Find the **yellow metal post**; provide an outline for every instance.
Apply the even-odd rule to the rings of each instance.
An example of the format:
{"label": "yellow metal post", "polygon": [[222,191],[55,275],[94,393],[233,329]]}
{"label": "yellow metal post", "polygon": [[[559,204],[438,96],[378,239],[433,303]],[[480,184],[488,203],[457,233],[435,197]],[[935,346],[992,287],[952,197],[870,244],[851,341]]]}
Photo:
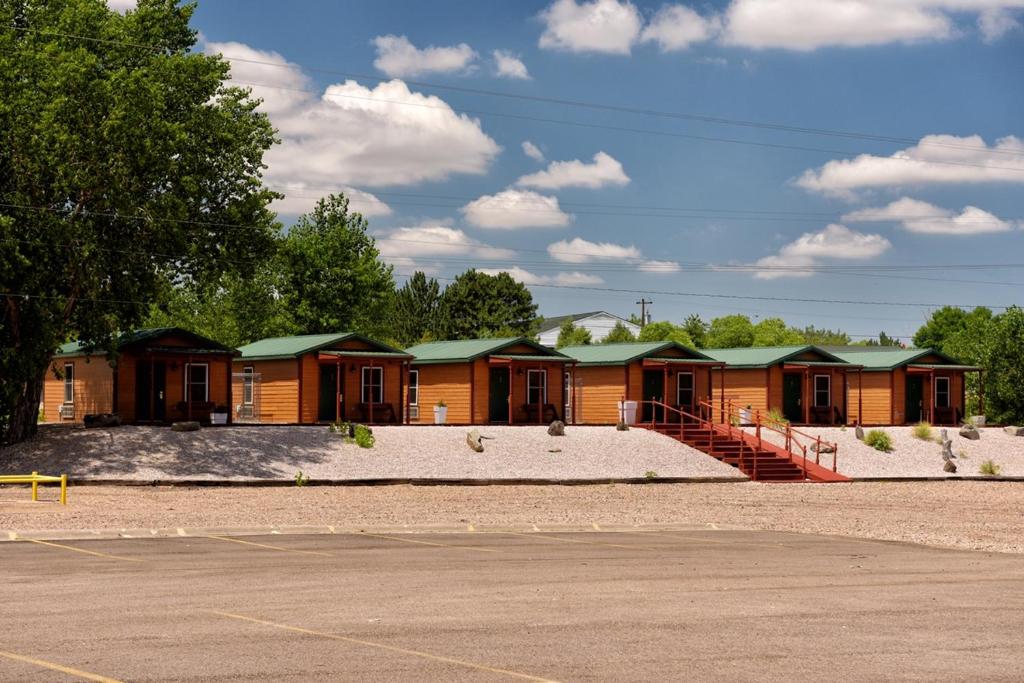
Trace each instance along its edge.
{"label": "yellow metal post", "polygon": [[66,506],[67,502],[67,475],[62,473],[61,478],[61,487],[60,500],[61,504]]}
{"label": "yellow metal post", "polygon": [[38,472],[34,471],[33,470],[32,475],[31,487],[32,499],[34,501],[38,501]]}

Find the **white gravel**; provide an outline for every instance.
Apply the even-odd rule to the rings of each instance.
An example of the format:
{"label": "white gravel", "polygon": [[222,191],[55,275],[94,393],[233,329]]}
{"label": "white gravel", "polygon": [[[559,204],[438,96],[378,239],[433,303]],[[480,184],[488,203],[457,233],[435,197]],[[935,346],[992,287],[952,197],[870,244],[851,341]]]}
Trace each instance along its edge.
{"label": "white gravel", "polygon": [[565,437],[549,437],[545,427],[479,427],[481,434],[494,440],[484,440],[485,453],[472,452],[465,441],[468,428],[423,426],[374,427],[376,443],[372,449],[363,449],[329,433],[326,427],[261,426],[208,428],[197,432],[177,433],[165,427],[125,426],[111,429],[43,428],[34,440],[0,451],[2,469],[9,472],[67,473],[72,478],[139,480],[220,480],[293,479],[299,470],[312,479],[571,479],[643,478],[649,471],[670,478],[747,479],[738,470],[663,435],[638,428],[621,433],[610,427],[567,427]]}
{"label": "white gravel", "polygon": [[[981,440],[973,441],[959,436],[959,428],[946,427],[958,471],[954,473],[944,473],[941,446],[935,441],[924,441],[913,436],[913,427],[880,427],[890,436],[894,451],[887,453],[878,451],[857,440],[854,428],[823,428],[801,427],[801,431],[838,444],[837,468],[840,473],[852,477],[884,477],[889,478],[944,477],[951,478],[980,476],[979,469],[982,462],[989,460],[1000,466],[1001,476],[1024,476],[1024,437],[1011,436],[998,427],[980,428]],[[833,454],[822,453],[821,464],[831,466]],[[933,427],[934,436],[938,438],[941,427]],[[768,438],[769,432],[764,430],[763,437]],[[866,433],[874,428],[864,428]],[[814,454],[808,450],[809,459]]]}

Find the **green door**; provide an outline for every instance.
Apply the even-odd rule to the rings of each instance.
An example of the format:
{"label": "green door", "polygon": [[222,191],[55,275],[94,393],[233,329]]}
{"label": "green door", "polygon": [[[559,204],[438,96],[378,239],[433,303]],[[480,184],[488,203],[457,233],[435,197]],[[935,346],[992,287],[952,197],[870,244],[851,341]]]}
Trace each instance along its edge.
{"label": "green door", "polygon": [[338,370],[336,366],[323,364],[319,368],[319,387],[318,420],[322,422],[334,422],[338,416],[338,395],[337,378]]}
{"label": "green door", "polygon": [[493,423],[509,423],[509,371],[504,368],[491,368],[489,374],[489,421]]}
{"label": "green door", "polygon": [[915,376],[909,375],[906,378],[905,405],[905,421],[907,424],[921,422],[923,411],[923,377],[919,375]]}
{"label": "green door", "polygon": [[[664,389],[664,373],[660,370],[644,370],[642,380],[642,400],[665,402]],[[648,422],[652,420],[659,422],[664,421],[663,410],[660,406],[654,406],[649,403],[642,403],[641,421]]]}
{"label": "green door", "polygon": [[802,376],[799,374],[788,373],[783,375],[783,413],[785,418],[791,422],[800,423],[804,421],[803,408],[802,385]]}

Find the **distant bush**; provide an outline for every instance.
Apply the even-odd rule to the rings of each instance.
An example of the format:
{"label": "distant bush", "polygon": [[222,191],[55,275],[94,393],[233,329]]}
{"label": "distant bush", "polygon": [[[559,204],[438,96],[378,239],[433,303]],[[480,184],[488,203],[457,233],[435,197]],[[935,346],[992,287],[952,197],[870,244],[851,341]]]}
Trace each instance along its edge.
{"label": "distant bush", "polygon": [[979,473],[986,476],[999,476],[1001,472],[1001,467],[990,459],[981,463],[979,467]]}
{"label": "distant bush", "polygon": [[865,444],[876,450],[884,452],[892,452],[893,448],[891,438],[885,431],[879,429],[869,430],[864,439]]}
{"label": "distant bush", "polygon": [[304,486],[309,482],[309,477],[303,474],[301,470],[296,473],[295,478],[295,486],[300,487]]}
{"label": "distant bush", "polygon": [[658,476],[657,472],[652,470],[647,470],[644,475],[645,479],[650,480],[656,479]]}
{"label": "distant bush", "polygon": [[790,422],[778,408],[771,408],[768,413],[767,420],[769,423],[779,427],[786,427]]}
{"label": "distant bush", "polygon": [[364,425],[356,424],[354,430],[354,438],[355,442],[359,447],[368,449],[374,447],[375,439],[370,428]]}
{"label": "distant bush", "polygon": [[916,424],[913,428],[913,435],[920,440],[930,441],[934,439],[934,434],[930,423],[923,421]]}

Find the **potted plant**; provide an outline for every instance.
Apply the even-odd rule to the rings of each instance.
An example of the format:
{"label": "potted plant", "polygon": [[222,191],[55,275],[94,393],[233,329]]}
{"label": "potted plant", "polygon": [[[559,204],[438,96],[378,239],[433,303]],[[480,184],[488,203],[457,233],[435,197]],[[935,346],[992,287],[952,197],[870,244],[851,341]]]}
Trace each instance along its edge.
{"label": "potted plant", "polygon": [[227,425],[228,410],[227,406],[221,405],[217,405],[211,413],[211,424],[216,425]]}
{"label": "potted plant", "polygon": [[740,423],[743,425],[749,425],[753,423],[753,414],[752,407],[749,403],[746,407],[740,410]]}
{"label": "potted plant", "polygon": [[442,425],[446,424],[447,416],[447,405],[443,399],[438,401],[433,409],[434,419],[434,424]]}

